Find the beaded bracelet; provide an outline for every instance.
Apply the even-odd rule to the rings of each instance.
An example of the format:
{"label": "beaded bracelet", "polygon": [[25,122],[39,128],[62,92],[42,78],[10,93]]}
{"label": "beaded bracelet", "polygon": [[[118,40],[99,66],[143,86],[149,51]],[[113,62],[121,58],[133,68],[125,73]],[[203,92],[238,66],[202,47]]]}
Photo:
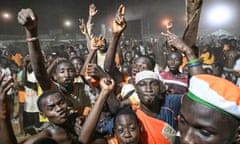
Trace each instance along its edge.
{"label": "beaded bracelet", "polygon": [[39,38],[35,37],[30,37],[32,38],[26,38],[27,43],[28,42],[31,42],[37,40]]}
{"label": "beaded bracelet", "polygon": [[196,63],[186,65],[188,66],[188,68],[196,67],[201,65],[201,62]]}
{"label": "beaded bracelet", "polygon": [[193,59],[187,62],[187,64],[191,64],[189,65],[200,62],[200,59],[196,58],[197,59]]}

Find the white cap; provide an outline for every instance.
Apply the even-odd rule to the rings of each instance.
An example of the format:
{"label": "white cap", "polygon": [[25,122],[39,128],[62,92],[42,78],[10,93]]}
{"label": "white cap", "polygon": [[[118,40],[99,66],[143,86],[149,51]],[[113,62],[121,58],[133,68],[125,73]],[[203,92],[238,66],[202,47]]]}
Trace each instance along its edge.
{"label": "white cap", "polygon": [[161,79],[160,75],[152,71],[146,70],[144,71],[139,72],[136,74],[136,78],[134,79],[136,79],[136,83],[137,83],[142,80],[148,78],[156,79],[157,80],[161,80]]}

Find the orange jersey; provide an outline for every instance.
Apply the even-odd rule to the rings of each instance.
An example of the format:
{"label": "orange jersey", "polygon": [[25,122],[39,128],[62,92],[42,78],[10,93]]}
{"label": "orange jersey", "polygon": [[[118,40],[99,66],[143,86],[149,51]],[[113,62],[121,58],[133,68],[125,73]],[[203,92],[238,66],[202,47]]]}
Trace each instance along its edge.
{"label": "orange jersey", "polygon": [[136,112],[137,115],[143,127],[143,131],[141,135],[141,143],[146,144],[173,144],[175,139],[176,132],[170,125],[163,121],[149,116],[147,115],[139,109]]}

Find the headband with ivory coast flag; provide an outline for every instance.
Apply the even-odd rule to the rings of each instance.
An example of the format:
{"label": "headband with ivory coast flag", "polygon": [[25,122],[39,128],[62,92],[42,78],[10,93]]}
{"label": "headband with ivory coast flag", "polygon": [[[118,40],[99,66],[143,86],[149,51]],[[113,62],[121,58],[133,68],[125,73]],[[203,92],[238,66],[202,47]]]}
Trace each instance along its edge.
{"label": "headband with ivory coast flag", "polygon": [[185,95],[191,99],[196,102],[206,106],[210,108],[221,112],[228,116],[232,117],[240,121],[240,90],[236,85],[229,81],[225,79],[211,75],[205,74],[200,74],[192,77],[191,78],[189,84],[188,93]]}

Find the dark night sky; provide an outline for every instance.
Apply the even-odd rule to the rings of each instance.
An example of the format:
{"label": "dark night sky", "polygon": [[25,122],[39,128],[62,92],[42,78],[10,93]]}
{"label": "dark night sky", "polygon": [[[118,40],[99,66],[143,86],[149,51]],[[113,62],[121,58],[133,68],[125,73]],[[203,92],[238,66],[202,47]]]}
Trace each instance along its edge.
{"label": "dark night sky", "polygon": [[[30,7],[36,12],[39,18],[39,33],[48,33],[49,29],[63,29],[63,19],[69,19],[74,21],[74,27],[72,27],[72,31],[78,31],[78,18],[87,18],[88,14],[88,5],[94,2],[99,12],[98,13],[94,20],[97,26],[95,27],[100,27],[100,24],[105,23],[108,27],[110,24],[110,20],[114,15],[116,11],[118,6],[122,3],[126,6],[126,20],[132,20],[141,18],[145,16],[153,16],[153,19],[160,19],[159,17],[169,16],[176,21],[176,24],[183,25],[178,19],[184,16],[185,6],[185,0],[0,0],[0,13],[6,11],[11,12],[13,16],[11,20],[6,21],[1,18],[0,21],[0,34],[24,34],[23,29],[17,22],[17,12],[22,8],[26,8]],[[240,0],[204,0],[203,17],[205,16],[207,11],[204,10],[213,2],[217,3],[220,1],[226,1],[235,5],[240,9]],[[240,30],[240,25],[239,20],[234,20],[235,23],[230,25],[231,31]],[[203,24],[205,20],[201,18],[201,24],[200,28],[205,28],[204,24]],[[239,16],[239,9],[238,14]]]}

